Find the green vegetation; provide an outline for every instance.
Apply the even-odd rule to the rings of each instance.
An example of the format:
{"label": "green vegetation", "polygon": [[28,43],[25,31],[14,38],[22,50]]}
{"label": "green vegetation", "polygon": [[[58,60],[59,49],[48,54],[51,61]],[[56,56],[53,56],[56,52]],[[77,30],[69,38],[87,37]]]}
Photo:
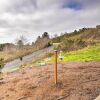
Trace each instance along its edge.
{"label": "green vegetation", "polygon": [[[7,62],[17,58],[22,57],[26,55],[30,54],[35,51],[40,50],[46,47],[48,47],[52,45],[56,45],[55,47],[55,49],[57,45],[57,50],[62,50],[64,52],[70,52],[70,53],[66,53],[63,55],[68,56],[64,58],[64,61],[73,61],[74,59],[78,61],[79,61],[78,57],[79,59],[80,57],[80,62],[82,57],[82,62],[84,58],[85,61],[98,59],[93,56],[97,54],[98,53],[91,54],[94,49],[92,51],[92,49],[90,50],[86,49],[87,52],[82,51],[81,49],[83,49],[87,47],[87,48],[91,46],[94,46],[99,43],[100,45],[100,28],[83,28],[81,29],[79,31],[75,30],[75,31],[70,33],[66,33],[60,36],[53,38],[50,39],[49,34],[50,33],[45,32],[41,35],[43,36],[38,36],[38,37],[35,42],[32,43],[32,45],[27,44],[25,45],[23,41],[25,41],[24,37],[22,37],[17,41],[17,45],[7,43],[5,44],[0,44],[0,58],[4,58],[4,62]],[[71,51],[76,51],[72,53]],[[92,55],[91,57],[89,56]],[[78,51],[76,50],[80,50]],[[85,56],[82,56],[83,55]]]}
{"label": "green vegetation", "polygon": [[84,62],[89,61],[100,61],[100,44],[97,45],[88,47],[87,47],[81,50],[70,52],[68,53],[64,53],[63,55],[64,57],[63,61],[84,61],[82,62],[86,61]]}
{"label": "green vegetation", "polygon": [[[96,61],[100,61],[100,44],[97,44],[93,46],[89,46],[83,49],[75,51],[67,52],[68,53],[65,52],[61,55],[65,57],[63,58],[65,59],[61,60],[58,58],[58,62],[71,62],[69,61],[74,62],[83,62]],[[54,57],[52,56],[53,57],[46,58],[38,61],[33,64],[41,65],[44,64],[44,65],[47,64],[55,62],[54,61]],[[58,56],[59,58],[59,55]]]}

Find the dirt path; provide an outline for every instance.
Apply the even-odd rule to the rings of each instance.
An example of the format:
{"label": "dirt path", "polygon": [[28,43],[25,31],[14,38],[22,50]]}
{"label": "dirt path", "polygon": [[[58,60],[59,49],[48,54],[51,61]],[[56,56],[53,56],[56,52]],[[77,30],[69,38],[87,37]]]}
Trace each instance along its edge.
{"label": "dirt path", "polygon": [[94,62],[80,63],[71,62],[67,63],[59,64],[59,68],[58,71],[59,75],[58,78],[59,78],[57,87],[54,83],[53,65],[43,66],[30,68],[24,69],[21,70],[16,72],[10,73],[1,80],[0,81],[0,100],[94,100],[100,93],[100,62]]}
{"label": "dirt path", "polygon": [[20,61],[20,59],[16,59],[12,61],[6,63],[3,69],[2,68],[2,72],[12,72],[10,71],[18,69],[21,65],[27,63],[31,63],[35,58],[35,60],[42,56],[43,56],[49,52],[53,50],[54,47],[52,46],[47,48],[34,52],[33,53],[23,57],[23,61]]}

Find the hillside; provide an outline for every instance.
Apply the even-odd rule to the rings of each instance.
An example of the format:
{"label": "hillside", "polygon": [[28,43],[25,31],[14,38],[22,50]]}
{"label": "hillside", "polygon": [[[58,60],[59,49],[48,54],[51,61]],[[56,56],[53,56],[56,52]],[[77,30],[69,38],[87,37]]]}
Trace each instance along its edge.
{"label": "hillside", "polygon": [[81,29],[78,31],[75,30],[74,32],[70,33],[65,33],[64,35],[60,36],[57,37],[52,39],[51,42],[54,43],[60,43],[58,42],[62,43],[58,46],[58,49],[65,51],[71,51],[81,49],[90,45],[94,45],[95,44],[100,43],[100,28],[98,27],[94,28],[85,28]]}
{"label": "hillside", "polygon": [[[15,72],[5,73],[1,74],[0,83],[0,90],[2,90],[2,92],[0,92],[0,100],[51,100],[94,100],[100,93],[100,42],[100,30],[97,26],[97,28],[85,28],[78,30],[80,31],[75,31],[69,34],[67,33],[61,36],[52,39],[46,43],[45,42],[45,41],[50,39],[48,37],[41,40],[41,37],[38,38],[36,42],[37,46],[33,43],[33,45],[37,47],[39,49],[43,47],[47,47],[53,43],[60,43],[60,44],[57,49],[62,50],[63,50],[62,55],[64,58],[62,61],[58,58],[58,69],[57,67],[58,77],[57,84],[54,83],[54,59],[53,52],[48,53],[37,61],[32,60],[31,62],[21,66],[20,69],[16,70]],[[44,42],[43,46],[40,42]],[[58,52],[58,56],[59,58],[59,51]],[[29,61],[29,56],[28,59]]]}
{"label": "hillside", "polygon": [[58,45],[58,50],[62,50],[66,52],[69,51],[73,51],[78,50],[84,48],[88,46],[94,45],[98,43],[100,43],[100,29],[99,25],[95,28],[83,28],[78,31],[74,30],[76,31],[70,33],[66,33],[63,35],[59,36],[55,38],[51,38],[50,40],[49,35],[47,32],[44,32],[41,37],[39,35],[36,41],[31,44],[33,45],[24,45],[20,46],[23,48],[18,49],[17,47],[19,46],[17,45],[5,43],[6,44],[0,44],[0,58],[3,58],[5,62],[7,62],[20,57],[20,56],[24,56],[30,54],[35,51],[41,49],[42,49],[51,45],[54,43],[60,43],[59,47]]}
{"label": "hillside", "polygon": [[[80,50],[75,51],[65,52],[62,53],[63,59],[61,59],[63,60],[59,59],[59,51],[58,54],[58,62],[93,62],[94,61],[99,62],[100,60],[100,44],[96,44],[96,45],[86,47]],[[54,54],[50,53],[49,54],[45,56],[47,57],[43,59],[43,58],[35,62],[34,61],[32,65],[38,65],[36,66],[42,65],[46,65],[50,64],[54,62],[54,56],[50,56]]]}
{"label": "hillside", "polygon": [[32,42],[32,44],[25,44],[22,38],[21,40],[20,37],[17,41],[18,43],[16,45],[12,43],[6,43],[0,44],[0,60],[1,58],[4,59],[4,62],[8,62],[18,58],[21,57],[23,57],[30,54],[34,52],[45,48],[51,46],[49,42],[50,41],[49,34],[46,32],[44,32],[41,37],[39,35],[35,42]]}
{"label": "hillside", "polygon": [[63,54],[64,58],[63,61],[66,61],[64,62],[69,61],[76,61],[80,62],[81,60],[81,62],[94,61],[100,61],[100,44],[96,44],[98,45],[90,46],[89,46],[83,49],[79,50],[66,53]]}

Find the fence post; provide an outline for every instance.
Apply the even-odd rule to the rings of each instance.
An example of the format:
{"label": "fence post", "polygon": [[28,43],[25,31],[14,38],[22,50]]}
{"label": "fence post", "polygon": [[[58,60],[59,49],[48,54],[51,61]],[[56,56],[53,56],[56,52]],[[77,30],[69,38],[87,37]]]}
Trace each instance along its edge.
{"label": "fence post", "polygon": [[58,79],[57,72],[57,50],[55,50],[55,60],[54,73],[55,75],[54,76],[55,84],[57,84],[57,77]]}

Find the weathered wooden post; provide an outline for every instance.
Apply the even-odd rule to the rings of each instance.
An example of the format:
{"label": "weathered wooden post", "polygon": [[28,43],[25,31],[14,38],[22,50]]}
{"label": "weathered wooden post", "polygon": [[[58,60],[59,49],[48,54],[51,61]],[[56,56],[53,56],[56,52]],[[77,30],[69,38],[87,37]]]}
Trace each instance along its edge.
{"label": "weathered wooden post", "polygon": [[55,81],[55,84],[57,84],[57,78],[58,80],[57,71],[57,66],[58,68],[57,63],[57,50],[55,50],[55,68],[54,66],[55,70],[54,68],[55,77],[54,75],[55,79],[54,77]]}
{"label": "weathered wooden post", "polygon": [[55,54],[55,58],[54,62],[55,60],[54,64],[55,62],[54,67],[54,78],[55,84],[57,84],[58,78],[58,71],[57,73],[58,68],[57,63],[58,53],[57,49],[60,44],[61,43],[53,43],[54,49],[55,49],[54,54],[55,52],[54,56]]}

